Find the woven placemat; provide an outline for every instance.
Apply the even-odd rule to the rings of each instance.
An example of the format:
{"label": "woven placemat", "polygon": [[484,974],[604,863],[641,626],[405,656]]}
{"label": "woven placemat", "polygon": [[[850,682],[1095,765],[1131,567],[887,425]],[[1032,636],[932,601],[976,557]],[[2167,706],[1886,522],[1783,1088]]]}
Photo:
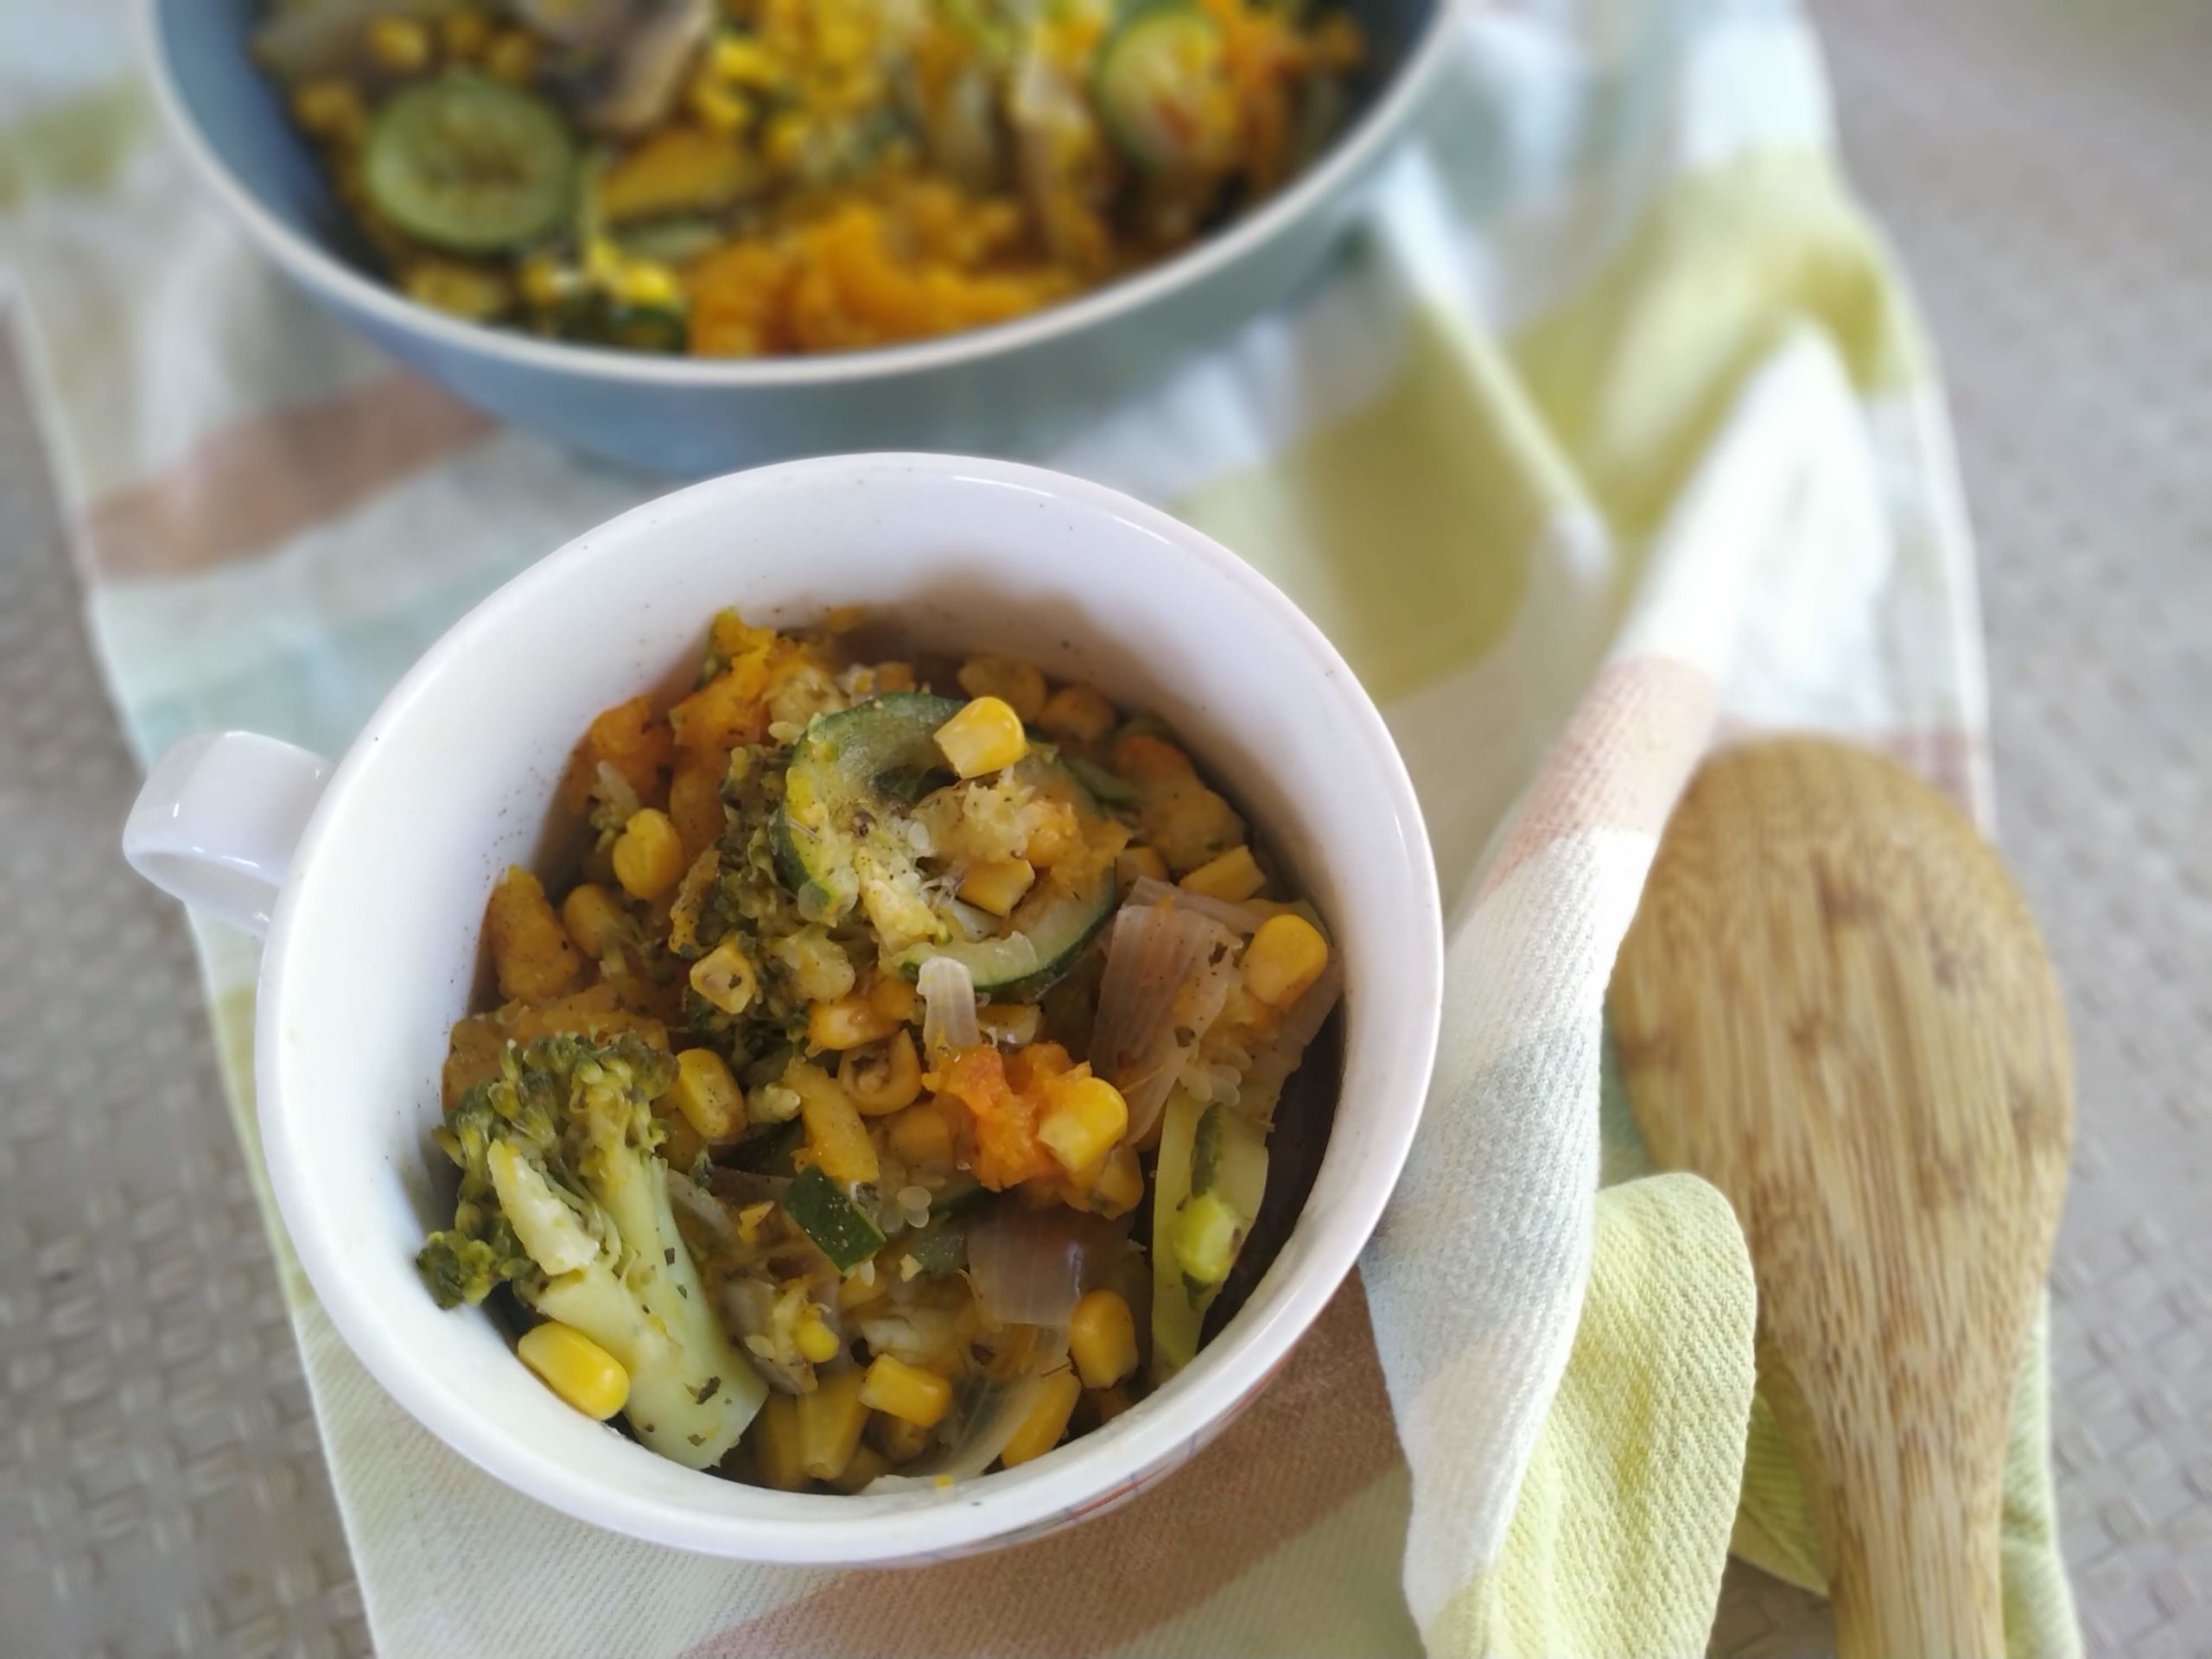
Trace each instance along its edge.
{"label": "woven placemat", "polygon": [[[2002,837],[2044,922],[2070,991],[2081,1068],[2081,1150],[2053,1283],[2056,1459],[2063,1537],[2094,1653],[2212,1656],[2212,1236],[2198,1220],[2212,1185],[2212,1103],[2197,1062],[2212,1031],[2212,218],[2202,211],[2212,150],[2202,89],[2212,79],[2212,10],[2163,0],[1827,1],[1818,5],[1855,175],[1902,249],[1947,360],[1986,574]],[[268,1253],[219,1096],[181,919],[121,869],[114,840],[135,782],[84,642],[52,489],[4,328],[0,330],[0,1627],[7,1650],[44,1656],[363,1654],[368,1644]],[[1830,1649],[1822,1610],[1799,1592],[1737,1568],[1714,1630],[1715,1651],[1778,1656]]]}

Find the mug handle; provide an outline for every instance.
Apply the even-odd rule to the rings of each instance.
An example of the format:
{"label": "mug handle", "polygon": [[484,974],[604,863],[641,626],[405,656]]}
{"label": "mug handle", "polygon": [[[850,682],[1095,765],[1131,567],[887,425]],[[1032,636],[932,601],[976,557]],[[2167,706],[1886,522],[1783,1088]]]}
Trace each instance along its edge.
{"label": "mug handle", "polygon": [[192,907],[205,911],[257,937],[265,935],[295,849],[334,769],[329,760],[282,741],[245,731],[188,736],[170,749],[151,770],[130,811],[123,834],[123,851],[130,866],[155,886]]}

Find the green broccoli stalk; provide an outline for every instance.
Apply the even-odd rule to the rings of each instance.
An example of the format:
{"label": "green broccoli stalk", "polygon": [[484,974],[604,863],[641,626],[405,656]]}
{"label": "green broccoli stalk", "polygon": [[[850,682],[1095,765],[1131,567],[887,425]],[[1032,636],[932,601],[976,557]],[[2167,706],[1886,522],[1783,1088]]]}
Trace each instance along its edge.
{"label": "green broccoli stalk", "polygon": [[462,1170],[454,1229],[432,1234],[417,1258],[418,1271],[441,1306],[480,1302],[496,1283],[509,1282],[525,1304],[583,1332],[623,1363],[632,1380],[625,1415],[645,1446],[679,1463],[701,1469],[715,1464],[735,1444],[766,1396],[766,1384],[721,1326],[673,1218],[652,1103],[673,1081],[672,1058],[626,1033],[606,1043],[565,1034],[505,1048],[499,1075],[475,1086],[436,1134],[440,1145]]}

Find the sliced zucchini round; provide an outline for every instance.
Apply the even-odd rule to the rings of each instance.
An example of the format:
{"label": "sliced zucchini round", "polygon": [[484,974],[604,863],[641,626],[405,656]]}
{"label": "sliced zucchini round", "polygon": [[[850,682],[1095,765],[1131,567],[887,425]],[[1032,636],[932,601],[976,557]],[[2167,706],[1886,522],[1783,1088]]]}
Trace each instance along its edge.
{"label": "sliced zucchini round", "polygon": [[395,229],[423,243],[459,254],[486,254],[519,247],[556,230],[570,210],[575,157],[574,140],[561,114],[542,98],[481,76],[458,72],[404,88],[390,98],[375,114],[362,151],[363,182],[372,206]]}
{"label": "sliced zucchini round", "polygon": [[[881,873],[914,868],[917,856],[907,834],[907,810],[952,779],[934,734],[963,706],[957,699],[893,692],[814,721],[793,750],[774,834],[779,874],[808,913],[830,920],[842,917],[860,900],[863,869]],[[911,977],[933,956],[946,955],[963,962],[977,990],[1007,995],[1041,990],[1068,971],[1112,912],[1116,898],[1112,869],[1107,866],[1076,881],[1049,870],[1007,919],[1004,932],[983,938],[918,944],[899,955],[894,966]],[[1065,781],[1086,812],[1096,814],[1097,805],[1080,780],[1057,763],[1036,761]]]}
{"label": "sliced zucchini round", "polygon": [[1127,16],[1103,47],[1095,73],[1094,94],[1101,118],[1119,148],[1136,164],[1154,172],[1201,172],[1211,168],[1235,137],[1236,111],[1220,29],[1212,17],[1190,0],[1160,0],[1140,6]]}

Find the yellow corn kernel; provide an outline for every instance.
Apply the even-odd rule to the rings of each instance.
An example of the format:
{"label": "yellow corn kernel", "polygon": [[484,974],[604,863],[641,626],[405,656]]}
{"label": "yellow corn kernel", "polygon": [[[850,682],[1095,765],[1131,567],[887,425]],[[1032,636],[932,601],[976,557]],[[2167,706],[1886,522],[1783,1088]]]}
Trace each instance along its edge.
{"label": "yellow corn kernel", "polygon": [[988,1003],[977,1009],[978,1024],[986,1040],[1002,1046],[1024,1047],[1039,1040],[1044,1019],[1041,1008],[1034,1004]]}
{"label": "yellow corn kernel", "polygon": [[1039,728],[1055,738],[1071,743],[1093,743],[1103,738],[1115,723],[1116,712],[1112,704],[1099,692],[1082,685],[1068,685],[1052,694],[1033,720]]}
{"label": "yellow corn kernel", "polygon": [[830,1484],[841,1493],[854,1494],[861,1491],[874,1480],[891,1471],[891,1465],[880,1452],[870,1446],[864,1444],[858,1446],[842,1474]]}
{"label": "yellow corn kernel", "polygon": [[707,1144],[688,1119],[680,1113],[660,1112],[658,1117],[664,1128],[664,1138],[659,1149],[660,1157],[671,1168],[685,1173],[692,1171],[707,1149]]}
{"label": "yellow corn kernel", "polygon": [[1300,915],[1287,913],[1272,916],[1257,930],[1245,951],[1241,966],[1244,986],[1255,999],[1272,1007],[1283,1007],[1295,1001],[1319,978],[1328,964],[1329,946],[1319,930]]}
{"label": "yellow corn kernel", "polygon": [[576,272],[552,255],[534,255],[522,263],[518,274],[518,285],[526,302],[538,311],[550,311],[564,304],[580,290],[581,283]]}
{"label": "yellow corn kernel", "polygon": [[492,22],[485,13],[470,6],[448,14],[441,20],[440,29],[442,46],[448,59],[456,61],[472,60],[484,50],[492,35]]}
{"label": "yellow corn kernel", "polygon": [[960,667],[956,677],[963,690],[973,698],[995,697],[1005,702],[1022,721],[1035,721],[1046,704],[1046,683],[1041,671],[1033,665],[1001,657],[985,655],[970,658]]}
{"label": "yellow corn kernel", "polygon": [[429,64],[434,46],[428,29],[421,20],[387,14],[373,18],[368,26],[367,39],[370,55],[378,67],[388,73],[403,75],[418,73]]}
{"label": "yellow corn kernel", "polygon": [[712,1006],[726,1014],[741,1014],[759,992],[757,971],[734,937],[692,964],[688,977],[689,987]]}
{"label": "yellow corn kernel", "polygon": [[859,1398],[868,1406],[924,1428],[932,1427],[944,1418],[952,1401],[952,1389],[945,1378],[887,1354],[877,1357],[868,1369]]}
{"label": "yellow corn kernel", "polygon": [[1255,896],[1265,886],[1266,878],[1255,860],[1248,845],[1239,845],[1188,872],[1179,884],[1188,891],[1230,902],[1240,902]]}
{"label": "yellow corn kernel", "polygon": [[752,104],[743,94],[714,79],[704,75],[695,78],[685,92],[686,105],[700,124],[709,131],[724,138],[734,137],[742,133],[751,121]]}
{"label": "yellow corn kernel", "polygon": [[1143,1176],[1135,1148],[1121,1144],[1111,1150],[1093,1179],[1087,1198],[1089,1207],[1109,1217],[1117,1217],[1135,1209],[1143,1195]]}
{"label": "yellow corn kernel", "polygon": [[741,35],[726,35],[715,39],[709,51],[709,64],[715,77],[741,86],[766,86],[776,85],[784,76],[775,57],[755,40]]}
{"label": "yellow corn kernel", "polygon": [[554,1320],[533,1326],[518,1341],[518,1357],[565,1402],[596,1421],[605,1421],[620,1411],[628,1398],[630,1378],[622,1364],[597,1343],[571,1326]]}
{"label": "yellow corn kernel", "polygon": [[359,88],[353,83],[333,76],[303,81],[291,96],[291,110],[296,122],[308,136],[333,143],[349,143],[359,141],[366,127],[366,108]]}
{"label": "yellow corn kernel", "polygon": [[1084,1386],[1095,1390],[1109,1388],[1133,1372],[1138,1361],[1137,1335],[1133,1314],[1125,1299],[1113,1290],[1099,1289],[1083,1295],[1069,1318],[1069,1351]]}
{"label": "yellow corn kernel", "polygon": [[539,49],[534,37],[521,29],[510,29],[500,32],[485,48],[484,68],[493,78],[513,85],[524,85],[536,79],[539,65]]}
{"label": "yellow corn kernel", "polygon": [[801,1490],[807,1483],[808,1474],[803,1465],[798,1399],[787,1394],[770,1393],[749,1429],[756,1467],[764,1484],[786,1491]]}
{"label": "yellow corn kernel", "polygon": [[609,287],[613,298],[627,307],[649,309],[678,309],[683,303],[683,290],[672,271],[668,267],[652,261],[633,259],[623,261],[613,274]]}
{"label": "yellow corn kernel", "polygon": [[869,997],[855,991],[830,1001],[814,1002],[809,1008],[807,1040],[810,1050],[828,1050],[840,1052],[883,1039],[905,1025],[903,1020],[887,1016]]}
{"label": "yellow corn kernel", "polygon": [[823,1319],[818,1308],[810,1306],[797,1331],[794,1340],[799,1353],[810,1363],[818,1365],[826,1363],[837,1356],[843,1347],[836,1334]]}
{"label": "yellow corn kernel", "polygon": [[815,1163],[833,1180],[848,1183],[874,1182],[880,1171],[874,1145],[850,1096],[829,1074],[804,1062],[794,1061],[786,1069],[783,1081],[799,1096],[808,1147]]}
{"label": "yellow corn kernel", "polygon": [[598,962],[617,949],[630,933],[630,921],[620,901],[607,888],[588,882],[574,887],[563,902],[560,917],[572,943],[586,960]]}
{"label": "yellow corn kernel", "polygon": [[710,1144],[733,1140],[745,1127],[747,1118],[743,1092],[723,1058],[711,1049],[696,1048],[685,1051],[677,1057],[677,1076],[668,1092],[675,1105],[703,1141]]}
{"label": "yellow corn kernel", "polygon": [[984,860],[970,866],[961,884],[958,895],[964,901],[1001,918],[1008,915],[1036,881],[1033,865],[1022,858],[1004,857]]}
{"label": "yellow corn kernel", "polygon": [[900,1025],[911,1022],[916,1015],[918,995],[913,983],[899,974],[887,973],[878,976],[867,992],[871,1004],[885,1017]]}
{"label": "yellow corn kernel", "polygon": [[932,1101],[910,1107],[890,1119],[886,1127],[886,1141],[894,1154],[911,1168],[950,1165],[954,1151],[950,1128],[945,1116]]}
{"label": "yellow corn kernel", "polygon": [[1058,1370],[1043,1377],[1035,1405],[1000,1454],[1003,1466],[1010,1469],[1048,1452],[1063,1438],[1082,1387],[1072,1370]]}
{"label": "yellow corn kernel", "polygon": [[787,169],[797,163],[805,145],[809,127],[805,118],[793,110],[774,116],[767,124],[761,148],[767,160],[776,168]]}
{"label": "yellow corn kernel", "polygon": [[1090,1396],[1090,1402],[1100,1426],[1109,1423],[1129,1408],[1134,1402],[1127,1389],[1116,1387],[1093,1392]]}
{"label": "yellow corn kernel", "polygon": [[1170,1239],[1177,1264],[1186,1276],[1201,1285],[1217,1285],[1225,1280],[1243,1240],[1246,1220],[1217,1192],[1210,1191],[1188,1200],[1174,1222]]}
{"label": "yellow corn kernel", "polygon": [[846,1052],[841,1060],[836,1076],[862,1116],[884,1116],[910,1106],[921,1092],[922,1075],[918,1054],[911,1032],[902,1027],[878,1051],[855,1049]]}
{"label": "yellow corn kernel", "polygon": [[714,845],[727,828],[727,814],[720,792],[724,767],[711,760],[679,767],[671,780],[668,815],[677,829],[688,855],[694,859]]}
{"label": "yellow corn kernel", "polygon": [[878,1413],[872,1418],[868,1432],[874,1444],[893,1465],[907,1463],[928,1449],[934,1437],[929,1429],[887,1414]]}
{"label": "yellow corn kernel", "polygon": [[685,867],[682,841],[667,816],[657,809],[645,808],[632,814],[613,847],[612,856],[616,879],[632,897],[648,901],[666,893],[682,878]]}
{"label": "yellow corn kernel", "polygon": [[971,701],[935,733],[935,741],[962,779],[981,776],[1012,765],[1022,759],[1027,751],[1027,736],[1017,712],[1001,698],[986,696]]}
{"label": "yellow corn kernel", "polygon": [[1122,1096],[1112,1084],[1096,1077],[1085,1077],[1060,1084],[1051,1092],[1051,1103],[1038,1125],[1037,1136],[1065,1169],[1072,1172],[1085,1170],[1103,1159],[1121,1138],[1128,1125],[1128,1107]]}
{"label": "yellow corn kernel", "polygon": [[857,1448],[868,1414],[860,1397],[865,1374],[855,1366],[817,1376],[817,1387],[797,1398],[801,1465],[808,1475],[818,1479],[834,1480],[844,1471]]}
{"label": "yellow corn kernel", "polygon": [[1137,846],[1126,849],[1116,857],[1116,870],[1118,885],[1124,893],[1142,877],[1164,881],[1169,880],[1169,869],[1165,858],[1158,849],[1149,846]]}
{"label": "yellow corn kernel", "polygon": [[887,1294],[893,1277],[880,1267],[871,1263],[874,1271],[863,1274],[858,1268],[840,1280],[837,1294],[837,1304],[840,1312],[848,1312],[868,1306]]}

